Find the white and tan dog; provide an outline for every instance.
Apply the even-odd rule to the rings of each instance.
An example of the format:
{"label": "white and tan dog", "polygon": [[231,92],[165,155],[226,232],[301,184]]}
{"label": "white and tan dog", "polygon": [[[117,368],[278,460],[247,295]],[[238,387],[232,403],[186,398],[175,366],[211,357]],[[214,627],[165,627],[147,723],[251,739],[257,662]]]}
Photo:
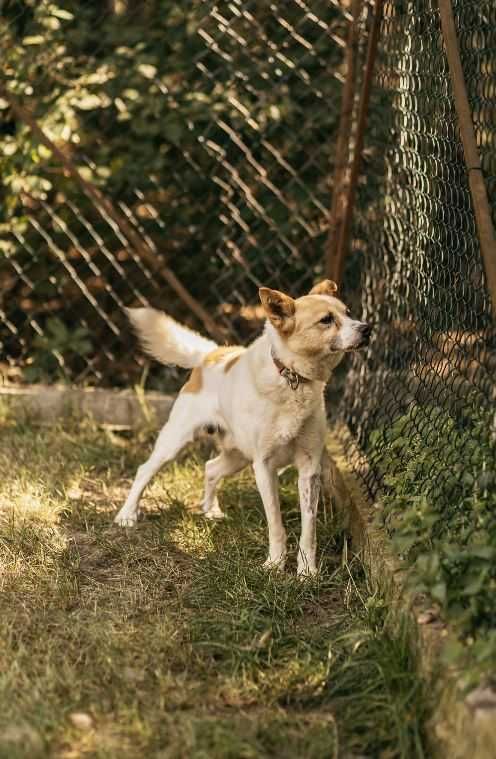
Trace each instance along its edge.
{"label": "white and tan dog", "polygon": [[252,464],[268,522],[269,552],[265,566],[283,568],[286,558],[286,534],[281,517],[278,489],[278,469],[292,463],[298,468],[298,485],[302,523],[298,560],[298,574],[316,573],[316,519],[319,496],[321,466],[330,466],[324,447],[326,431],[324,387],[345,352],[358,349],[367,344],[371,330],[368,324],[352,319],[347,308],[335,295],[337,287],[331,280],[324,280],[307,295],[296,299],[278,291],[262,287],[259,292],[267,318],[264,334],[247,347],[222,347],[179,324],[165,314],[149,308],[128,309],[129,316],[147,352],[161,362],[194,369],[181,391],[148,461],[139,468],[126,502],[114,519],[117,524],[130,527],[136,523],[140,496],[153,476],[202,430],[218,430],[219,455],[206,463],[203,511],[207,518],[223,517],[216,495],[217,486],[222,478]]}

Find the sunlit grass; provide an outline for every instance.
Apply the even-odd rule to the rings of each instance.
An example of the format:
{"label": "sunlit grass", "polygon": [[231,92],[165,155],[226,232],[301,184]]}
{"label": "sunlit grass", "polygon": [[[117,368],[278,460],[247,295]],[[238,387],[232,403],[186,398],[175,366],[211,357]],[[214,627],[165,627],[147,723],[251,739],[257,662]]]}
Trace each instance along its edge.
{"label": "sunlit grass", "polygon": [[266,551],[266,531],[261,504],[250,472],[225,483],[221,499],[229,517],[223,523],[206,522],[192,510],[201,497],[205,451],[197,450],[165,470],[151,486],[143,502],[145,515],[136,530],[122,530],[111,525],[113,516],[152,440],[150,430],[129,439],[98,430],[88,423],[46,430],[5,418],[0,429],[0,757],[158,757],[212,759],[264,757],[324,758],[357,755],[392,757],[422,757],[425,692],[416,677],[405,631],[390,632],[383,602],[371,595],[358,560],[341,567],[341,537],[329,519],[320,518],[319,537],[322,571],[315,581],[298,582],[294,573],[299,521],[293,473],[282,477],[282,498],[293,557],[287,572],[266,574],[261,567]]}

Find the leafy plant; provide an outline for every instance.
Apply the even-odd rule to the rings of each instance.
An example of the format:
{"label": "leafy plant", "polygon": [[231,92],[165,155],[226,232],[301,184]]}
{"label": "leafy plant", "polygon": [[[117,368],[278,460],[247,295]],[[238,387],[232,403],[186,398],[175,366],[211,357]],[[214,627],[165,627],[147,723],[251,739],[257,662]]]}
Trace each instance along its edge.
{"label": "leafy plant", "polygon": [[34,381],[60,379],[67,379],[66,362],[74,357],[84,357],[91,353],[93,347],[89,337],[88,329],[82,325],[71,330],[58,317],[50,317],[45,324],[45,331],[43,335],[39,335],[34,339],[33,344],[35,351],[28,366],[25,371],[25,378],[29,381]]}
{"label": "leafy plant", "polygon": [[438,604],[472,650],[472,657],[485,667],[496,660],[496,496],[495,480],[496,442],[490,414],[482,413],[469,417],[462,414],[456,416],[441,408],[427,405],[413,407],[390,427],[377,429],[370,437],[370,455],[383,477],[386,488],[383,504],[382,517],[398,553],[410,568],[409,580],[413,589],[427,594]]}
{"label": "leafy plant", "polygon": [[[333,154],[332,134],[337,122],[341,85],[334,74],[344,53],[296,3],[278,11],[313,47],[311,56],[277,19],[278,15],[259,0],[251,4],[248,16],[226,6],[223,11],[230,34],[202,0],[181,4],[173,0],[112,4],[97,2],[10,0],[0,21],[0,41],[4,55],[4,98],[0,92],[0,167],[4,181],[0,190],[0,222],[8,250],[4,259],[0,247],[0,296],[2,300],[2,274],[28,270],[37,283],[57,276],[50,309],[69,325],[74,307],[82,309],[98,344],[112,345],[115,335],[96,314],[83,289],[74,285],[76,274],[83,283],[102,277],[109,289],[88,285],[114,325],[122,318],[119,301],[129,306],[138,291],[149,297],[161,297],[113,230],[74,179],[61,170],[59,161],[8,103],[10,97],[29,111],[40,128],[71,160],[85,180],[99,187],[107,197],[127,210],[194,297],[211,309],[226,300],[251,301],[257,282],[283,277],[285,286],[301,288],[312,281],[312,269],[321,265]],[[319,4],[320,22],[338,30],[344,17],[332,4]],[[43,296],[37,286],[22,311],[37,314]],[[9,291],[9,304],[20,300],[25,283],[19,278]],[[190,314],[178,300],[167,305],[178,319]],[[67,288],[62,284],[67,259],[75,273]],[[278,63],[271,57],[274,49],[285,50]],[[8,314],[15,326],[24,315]],[[11,351],[16,358],[22,348],[16,343]],[[113,384],[117,379],[116,366],[110,366]]]}

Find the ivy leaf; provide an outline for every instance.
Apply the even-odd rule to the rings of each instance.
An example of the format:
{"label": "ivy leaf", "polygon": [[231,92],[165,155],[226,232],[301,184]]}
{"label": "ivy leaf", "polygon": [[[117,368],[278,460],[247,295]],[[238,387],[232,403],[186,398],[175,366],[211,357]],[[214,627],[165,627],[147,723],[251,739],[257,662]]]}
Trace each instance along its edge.
{"label": "ivy leaf", "polygon": [[445,582],[441,581],[434,584],[429,590],[430,594],[434,600],[436,600],[444,606],[446,604],[447,596],[447,590]]}

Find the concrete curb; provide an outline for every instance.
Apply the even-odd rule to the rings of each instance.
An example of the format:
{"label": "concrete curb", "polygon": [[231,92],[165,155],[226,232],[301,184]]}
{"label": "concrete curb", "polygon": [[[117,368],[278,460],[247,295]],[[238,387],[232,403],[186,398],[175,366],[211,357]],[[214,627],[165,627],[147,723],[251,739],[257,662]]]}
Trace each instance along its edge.
{"label": "concrete curb", "polygon": [[16,413],[34,418],[42,423],[52,424],[58,419],[77,416],[88,416],[99,424],[117,429],[136,428],[152,420],[161,425],[166,421],[175,398],[171,395],[165,395],[155,392],[143,393],[139,391],[127,390],[88,389],[65,386],[32,385],[24,386],[0,387],[0,401]]}

